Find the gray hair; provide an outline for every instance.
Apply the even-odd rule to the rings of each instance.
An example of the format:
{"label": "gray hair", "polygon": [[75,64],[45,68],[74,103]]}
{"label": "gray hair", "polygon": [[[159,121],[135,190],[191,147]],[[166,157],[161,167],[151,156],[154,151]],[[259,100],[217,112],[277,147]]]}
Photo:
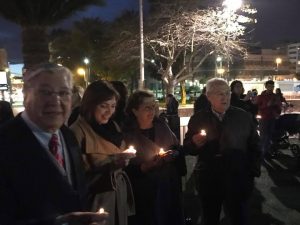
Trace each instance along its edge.
{"label": "gray hair", "polygon": [[206,94],[213,93],[217,91],[220,86],[224,86],[224,85],[229,87],[229,86],[226,80],[225,80],[221,78],[213,78],[209,80],[208,80],[206,84]]}
{"label": "gray hair", "polygon": [[31,82],[37,77],[43,73],[47,73],[54,74],[59,73],[65,75],[66,75],[67,79],[71,86],[73,85],[73,75],[71,71],[67,68],[63,66],[55,64],[56,63],[43,63],[35,66],[29,70],[25,72],[23,79],[24,83],[24,87],[23,90],[25,90],[29,87],[31,86]]}

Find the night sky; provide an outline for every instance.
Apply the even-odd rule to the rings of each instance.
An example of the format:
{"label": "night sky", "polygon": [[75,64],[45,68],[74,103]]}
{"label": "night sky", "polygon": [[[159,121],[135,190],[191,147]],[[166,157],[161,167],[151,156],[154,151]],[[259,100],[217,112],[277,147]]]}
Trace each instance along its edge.
{"label": "night sky", "polygon": [[[272,47],[273,44],[279,41],[300,41],[300,30],[297,25],[299,18],[300,0],[252,0],[252,4],[256,8],[258,12],[256,16],[258,22],[255,27],[254,36],[254,41],[260,41],[266,47]],[[66,27],[71,25],[73,21],[81,18],[90,16],[95,17],[99,17],[105,20],[112,20],[120,14],[122,10],[129,9],[138,10],[138,0],[107,0],[107,3],[105,7],[92,7],[88,8],[83,12],[79,12],[71,18],[58,25]],[[20,29],[18,26],[5,20],[0,17],[0,48],[2,47],[6,48],[10,62],[12,63],[21,61],[21,52]]]}
{"label": "night sky", "polygon": [[255,40],[260,41],[269,48],[271,43],[272,44],[278,41],[284,41],[288,40],[298,42],[300,42],[300,30],[298,25],[299,21],[300,11],[300,0],[252,0],[254,6],[258,11],[256,17],[258,21],[254,32],[255,36]]}

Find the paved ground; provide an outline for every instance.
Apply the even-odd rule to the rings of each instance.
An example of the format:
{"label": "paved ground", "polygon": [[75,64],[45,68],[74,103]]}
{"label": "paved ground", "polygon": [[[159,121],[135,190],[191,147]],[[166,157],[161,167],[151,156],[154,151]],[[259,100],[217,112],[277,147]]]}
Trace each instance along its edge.
{"label": "paved ground", "polygon": [[[276,159],[269,159],[264,161],[262,168],[262,174],[260,178],[256,179],[256,183],[254,192],[249,205],[250,225],[300,225],[300,169],[297,169],[296,158],[292,155],[290,151],[286,149],[281,151],[283,154]],[[192,220],[192,224],[198,224],[201,219],[199,212],[200,204],[193,190],[193,184],[192,179],[188,179],[185,192],[186,211],[188,215]],[[193,165],[194,160],[191,156],[187,159],[190,171]],[[220,225],[226,225],[228,224],[224,218]]]}

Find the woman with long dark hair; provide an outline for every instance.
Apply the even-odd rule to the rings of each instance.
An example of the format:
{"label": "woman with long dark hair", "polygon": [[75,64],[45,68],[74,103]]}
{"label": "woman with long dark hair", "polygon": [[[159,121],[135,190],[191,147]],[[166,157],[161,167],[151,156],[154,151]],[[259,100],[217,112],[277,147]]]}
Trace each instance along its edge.
{"label": "woman with long dark hair", "polygon": [[109,82],[103,81],[95,81],[88,86],[83,96],[80,108],[80,117],[72,124],[71,128],[75,134],[82,150],[82,154],[85,164],[86,170],[88,177],[89,197],[92,203],[92,208],[93,211],[103,207],[110,215],[108,225],[127,225],[127,216],[134,214],[134,204],[130,181],[123,169],[126,165],[127,160],[126,155],[122,154],[126,147],[121,130],[115,122],[111,119],[116,107],[119,95]]}

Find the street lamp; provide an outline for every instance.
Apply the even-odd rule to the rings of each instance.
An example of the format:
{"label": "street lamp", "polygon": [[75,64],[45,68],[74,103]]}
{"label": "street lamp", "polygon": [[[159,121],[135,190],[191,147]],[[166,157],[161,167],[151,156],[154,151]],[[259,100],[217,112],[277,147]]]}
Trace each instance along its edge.
{"label": "street lamp", "polygon": [[139,13],[140,31],[140,71],[139,88],[140,90],[144,88],[144,45],[143,28],[143,0],[139,0]]}
{"label": "street lamp", "polygon": [[217,73],[221,76],[219,77],[223,77],[223,75],[225,71],[225,69],[224,68],[221,68],[217,69]]}
{"label": "street lamp", "polygon": [[221,67],[222,69],[222,57],[218,55],[216,58],[216,62],[215,67],[216,65],[215,70],[215,71],[218,75],[220,73],[218,71]]}
{"label": "street lamp", "polygon": [[242,5],[242,0],[226,0],[221,4],[224,6],[229,10],[234,12],[239,9]]}
{"label": "street lamp", "polygon": [[83,77],[85,82],[85,86],[87,87],[88,86],[86,78],[86,69],[85,69],[81,67],[80,66],[77,70],[77,73],[78,75]]}
{"label": "street lamp", "polygon": [[282,59],[279,57],[278,56],[275,60],[276,64],[276,73],[278,76],[279,72],[279,64],[283,63],[282,62]]}
{"label": "street lamp", "polygon": [[81,67],[77,69],[77,74],[78,74],[83,77],[84,77],[86,72],[84,68]]}
{"label": "street lamp", "polygon": [[280,65],[282,63],[282,59],[278,57],[277,59],[276,57],[276,62],[277,72],[278,74],[279,63]]}
{"label": "street lamp", "polygon": [[221,56],[217,56],[216,61],[218,62],[222,62],[222,57]]}
{"label": "street lamp", "polygon": [[90,78],[90,69],[89,65],[90,61],[86,56],[83,61],[85,65],[85,70],[86,68],[84,79],[85,77],[86,88],[89,84]]}
{"label": "street lamp", "polygon": [[282,59],[278,57],[277,59],[276,57],[277,72],[278,70],[279,64],[283,63],[282,62]]}

